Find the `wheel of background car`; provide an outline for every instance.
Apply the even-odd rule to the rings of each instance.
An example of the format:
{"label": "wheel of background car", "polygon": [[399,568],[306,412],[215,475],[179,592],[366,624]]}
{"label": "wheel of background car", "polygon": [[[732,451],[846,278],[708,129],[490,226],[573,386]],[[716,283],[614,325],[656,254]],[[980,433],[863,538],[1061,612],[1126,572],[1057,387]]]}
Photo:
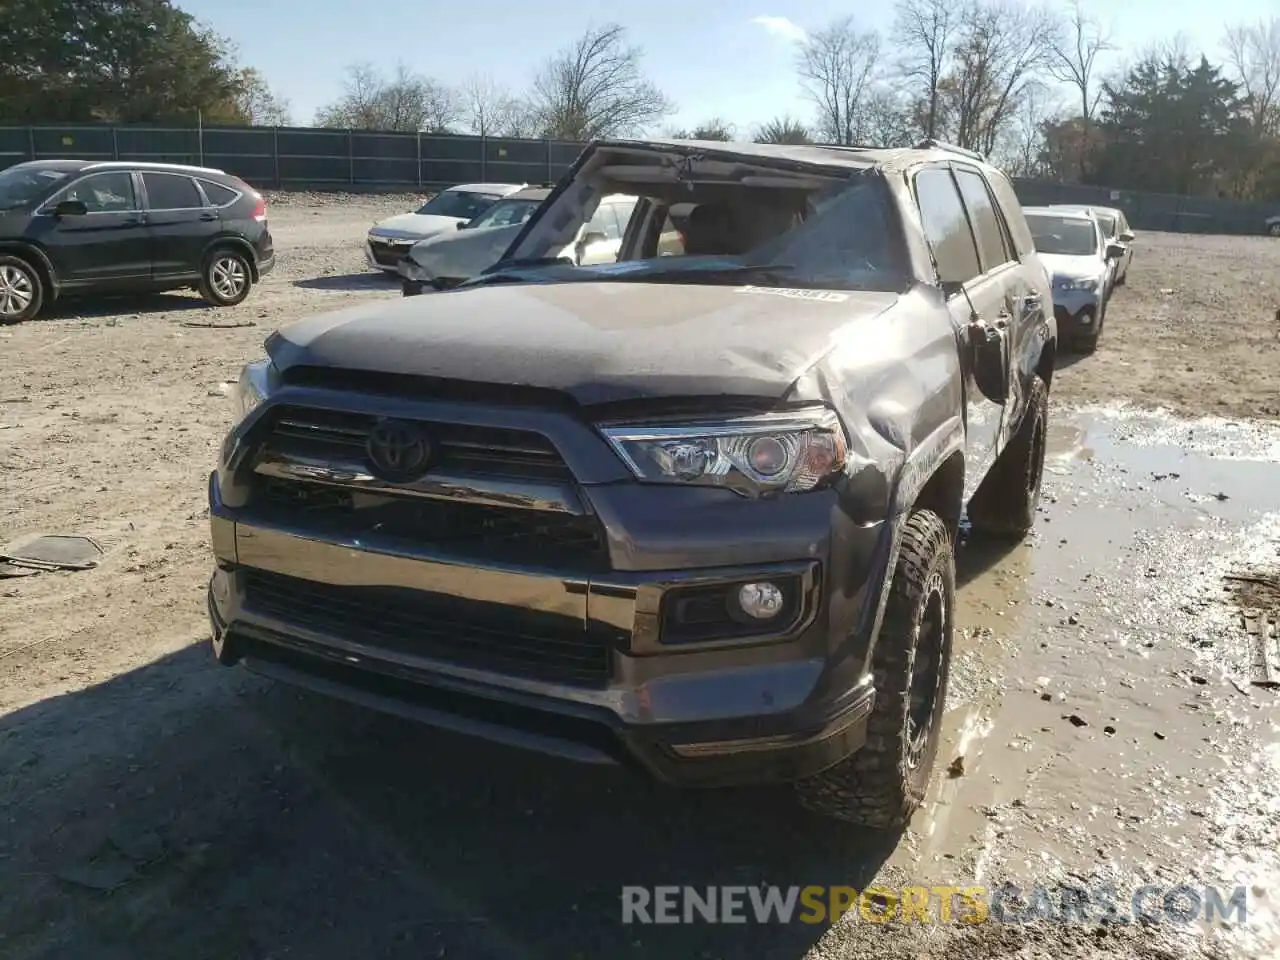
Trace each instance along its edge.
{"label": "wheel of background car", "polygon": [[931,510],[919,510],[907,520],[881,629],[876,642],[873,668],[876,696],[863,747],[830,769],[796,784],[798,798],[806,809],[872,829],[891,831],[904,828],[925,797],[937,751],[947,687],[952,646],[955,584],[954,553],[950,532],[941,517]]}
{"label": "wheel of background car", "polygon": [[39,312],[43,303],[43,284],[37,271],[23,259],[7,255],[0,255],[0,324],[21,322],[35,317]]}
{"label": "wheel of background car", "polygon": [[252,276],[249,262],[244,255],[231,248],[220,248],[210,253],[206,260],[199,287],[201,295],[208,301],[217,306],[231,306],[242,302],[247,296],[252,285]]}
{"label": "wheel of background car", "polygon": [[1033,527],[1043,478],[1048,416],[1048,389],[1042,378],[1035,376],[1032,382],[1023,419],[1018,431],[996,461],[969,503],[968,515],[974,534],[1020,540]]}
{"label": "wheel of background car", "polygon": [[1270,225],[1269,230],[1270,235],[1274,237],[1280,237],[1280,223],[1277,223]]}

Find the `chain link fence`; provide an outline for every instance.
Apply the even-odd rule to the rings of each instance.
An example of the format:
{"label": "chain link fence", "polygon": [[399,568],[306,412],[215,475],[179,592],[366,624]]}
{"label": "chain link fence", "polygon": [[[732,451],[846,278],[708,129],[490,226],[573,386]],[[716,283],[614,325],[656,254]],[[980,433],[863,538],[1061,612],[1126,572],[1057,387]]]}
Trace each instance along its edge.
{"label": "chain link fence", "polygon": [[[0,127],[0,168],[32,159],[134,160],[202,165],[220,168],[262,188],[350,188],[362,190],[433,189],[464,182],[551,183],[559,179],[584,146],[577,142],[309,128],[231,127],[166,127],[143,125],[83,125],[67,126]],[[1121,207],[1135,229],[1196,233],[1263,234],[1267,217],[1280,213],[1280,205],[1170,195],[1032,180],[1017,180],[1014,185],[1023,204],[1077,203]]]}

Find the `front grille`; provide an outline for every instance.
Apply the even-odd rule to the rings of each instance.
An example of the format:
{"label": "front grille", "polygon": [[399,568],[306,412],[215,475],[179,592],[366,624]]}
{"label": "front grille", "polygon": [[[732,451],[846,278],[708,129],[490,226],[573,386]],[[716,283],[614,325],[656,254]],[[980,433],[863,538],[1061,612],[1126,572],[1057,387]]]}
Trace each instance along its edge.
{"label": "front grille", "polygon": [[347,539],[375,538],[412,547],[433,546],[450,556],[480,562],[541,566],[583,574],[604,568],[607,552],[595,518],[547,511],[487,506],[451,500],[371,494],[319,484],[260,476],[255,479],[254,514],[260,518],[286,526],[299,526],[319,535]]}
{"label": "front grille", "polygon": [[397,266],[410,248],[404,245],[393,245],[387,242],[370,239],[369,244],[375,262],[380,265],[392,267]]}
{"label": "front grille", "polygon": [[521,677],[582,686],[605,686],[610,670],[609,648],[589,637],[581,620],[493,604],[464,601],[454,597],[399,587],[333,586],[253,569],[241,571],[246,609],[300,628],[396,654],[434,659]]}
{"label": "front grille", "polygon": [[[439,456],[433,468],[455,474],[536,480],[569,481],[573,477],[554,445],[543,435],[526,431],[431,422],[428,427]],[[364,461],[367,439],[377,419],[370,415],[295,407],[283,409],[265,442],[267,451],[296,454],[328,461]]]}

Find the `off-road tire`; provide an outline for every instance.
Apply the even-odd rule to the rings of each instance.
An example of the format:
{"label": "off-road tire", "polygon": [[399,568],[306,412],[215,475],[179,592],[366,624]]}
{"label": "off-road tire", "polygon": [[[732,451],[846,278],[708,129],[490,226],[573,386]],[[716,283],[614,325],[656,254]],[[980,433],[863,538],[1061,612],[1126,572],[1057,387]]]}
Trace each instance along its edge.
{"label": "off-road tire", "polygon": [[1044,466],[1048,417],[1048,389],[1042,378],[1035,376],[1032,381],[1022,422],[1009,444],[996,461],[969,503],[968,515],[973,531],[982,535],[1019,539],[1032,529],[1039,500]]}
{"label": "off-road tire", "polygon": [[[40,312],[44,299],[44,286],[39,272],[32,264],[21,258],[0,253],[0,295],[8,295],[4,298],[15,308],[7,312],[0,312],[0,324],[18,323],[32,319]],[[17,309],[16,300],[20,297],[28,298],[24,306]]]}
{"label": "off-road tire", "polygon": [[[206,256],[201,272],[201,277],[198,289],[202,297],[212,305],[220,307],[234,306],[244,301],[249,294],[253,285],[252,267],[247,257],[238,250],[228,247],[221,247],[212,251]],[[233,283],[232,276],[238,278],[239,283]]]}
{"label": "off-road tire", "polygon": [[[863,747],[834,766],[795,785],[799,802],[809,810],[874,830],[897,831],[903,829],[925,798],[937,751],[949,675],[954,611],[955,573],[952,537],[943,519],[931,510],[920,510],[908,518],[873,659],[875,701]],[[912,679],[918,656],[930,658],[921,664],[927,674],[931,666],[933,679],[928,717],[913,727],[918,736],[912,738]],[[931,620],[940,620],[933,630]]]}

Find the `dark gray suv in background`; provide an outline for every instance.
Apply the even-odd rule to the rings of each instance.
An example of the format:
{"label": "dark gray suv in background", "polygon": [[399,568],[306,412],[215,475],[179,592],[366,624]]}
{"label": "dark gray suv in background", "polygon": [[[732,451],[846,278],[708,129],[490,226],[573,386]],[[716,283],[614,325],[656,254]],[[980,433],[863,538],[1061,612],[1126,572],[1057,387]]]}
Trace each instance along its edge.
{"label": "dark gray suv in background", "polygon": [[[275,332],[239,380],[239,415],[208,483],[215,567],[208,593],[215,656],[290,682],[465,733],[586,761],[628,761],[675,785],[792,781],[809,808],[877,828],[900,828],[925,796],[944,710],[955,606],[954,546],[965,503],[975,531],[1018,539],[1031,527],[1038,500],[1056,339],[1049,282],[1008,179],[973,154],[933,143],[905,151],[647,140],[593,142],[488,272],[451,291],[373,304],[303,320]],[[617,263],[582,267],[557,257],[607,194],[638,195]]]}
{"label": "dark gray suv in background", "polygon": [[55,160],[25,162],[0,171],[0,323],[27,321],[60,297],[150,292],[192,287],[214,306],[232,306],[245,300],[254,284],[274,267],[274,252],[264,197],[240,179],[215,169],[160,163]]}

